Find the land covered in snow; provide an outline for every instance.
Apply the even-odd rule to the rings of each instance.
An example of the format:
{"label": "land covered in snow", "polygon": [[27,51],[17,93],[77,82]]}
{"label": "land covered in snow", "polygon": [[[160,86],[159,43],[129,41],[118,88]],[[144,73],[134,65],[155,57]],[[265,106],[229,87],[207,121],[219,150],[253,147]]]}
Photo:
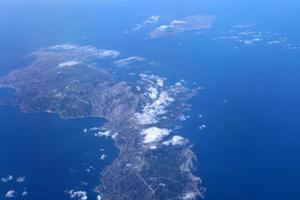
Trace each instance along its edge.
{"label": "land covered in snow", "polygon": [[[126,66],[134,58],[144,59],[139,57],[119,58],[120,52],[114,50],[100,49],[90,46],[81,46],[66,44],[41,49],[33,53],[35,60],[26,67],[16,70],[4,77],[0,78],[0,88],[14,88],[15,92],[0,99],[1,104],[17,106],[24,112],[46,112],[57,113],[63,118],[101,117],[108,121],[104,126],[87,129],[84,132],[91,132],[98,136],[112,137],[119,150],[119,154],[112,164],[101,173],[99,186],[95,187],[95,192],[99,193],[98,199],[110,200],[115,199],[125,200],[180,199],[195,199],[204,195],[204,191],[199,178],[193,175],[193,164],[195,156],[191,149],[189,140],[181,136],[175,128],[175,124],[184,116],[185,112],[189,110],[190,106],[187,101],[197,93],[197,89],[189,89],[181,82],[171,84],[164,78],[149,73],[139,73],[135,81],[119,80],[108,69],[98,63],[109,63],[114,64],[126,61]],[[70,190],[70,196],[78,195],[80,194]]]}

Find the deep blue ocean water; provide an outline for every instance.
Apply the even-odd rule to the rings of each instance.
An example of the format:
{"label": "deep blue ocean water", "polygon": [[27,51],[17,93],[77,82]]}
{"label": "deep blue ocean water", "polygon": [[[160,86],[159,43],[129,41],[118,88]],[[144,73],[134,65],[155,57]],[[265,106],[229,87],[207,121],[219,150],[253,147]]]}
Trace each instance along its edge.
{"label": "deep blue ocean water", "polygon": [[[197,124],[206,124],[207,128],[198,132],[198,135],[191,134],[192,140],[196,143],[194,147],[199,159],[198,173],[208,188],[206,200],[249,199],[300,199],[297,185],[300,179],[300,174],[298,170],[300,165],[300,160],[297,154],[300,144],[299,127],[299,106],[300,96],[297,94],[300,88],[299,72],[297,54],[293,57],[287,52],[281,50],[277,52],[260,52],[262,56],[257,55],[251,60],[247,59],[247,54],[223,57],[220,61],[212,61],[219,64],[214,65],[218,70],[209,68],[210,64],[199,70],[199,79],[205,88],[193,102],[194,108],[192,112],[193,119],[192,124],[186,124],[184,133],[197,133]],[[225,68],[217,66],[221,66],[221,62],[229,65]],[[202,114],[203,118],[197,119],[198,112]],[[256,55],[257,49],[250,52]],[[240,61],[235,63],[237,56]]]}
{"label": "deep blue ocean water", "polygon": [[[5,194],[9,190],[15,190],[17,194],[17,199],[21,199],[21,193],[25,190],[28,194],[25,199],[40,200],[40,199],[51,200],[55,199],[58,200],[68,199],[67,190],[80,190],[87,191],[90,198],[96,199],[96,195],[93,191],[94,187],[100,183],[100,173],[103,168],[112,162],[117,155],[117,151],[111,140],[101,139],[84,133],[83,130],[87,128],[102,125],[105,121],[95,118],[75,120],[60,120],[57,115],[44,113],[26,114],[22,114],[18,109],[2,106],[0,109],[0,128],[1,132],[0,149],[1,160],[0,161],[0,178],[10,175],[15,179],[6,183],[0,181],[0,199],[3,199]],[[16,178],[26,176],[24,183],[17,183]],[[100,156],[104,153],[109,157],[105,160],[101,160]],[[89,173],[86,169],[90,169]]]}
{"label": "deep blue ocean water", "polygon": [[[21,4],[0,4],[0,75],[8,73],[11,69],[23,66],[26,61],[23,56],[41,47],[63,43],[89,44],[101,47],[121,50],[123,56],[139,55],[144,57],[149,61],[159,62],[161,67],[153,70],[163,74],[173,82],[183,78],[189,82],[196,82],[205,88],[192,102],[191,120],[186,122],[181,134],[191,139],[194,144],[193,148],[198,157],[197,172],[207,189],[206,200],[263,200],[268,199],[287,200],[300,200],[298,189],[300,178],[300,159],[298,155],[300,145],[299,105],[300,99],[300,69],[299,51],[288,51],[284,49],[267,47],[263,45],[233,47],[237,45],[229,41],[222,43],[210,40],[215,34],[229,29],[235,24],[255,23],[260,31],[281,32],[293,42],[299,44],[300,29],[297,23],[299,16],[299,2],[282,0],[271,1],[223,1],[219,0],[201,1],[162,1],[155,0],[142,5],[136,1],[105,1],[101,3],[81,3],[41,4],[37,3]],[[111,142],[100,139],[87,137],[82,134],[82,129],[100,122],[89,119],[85,120],[65,121],[49,114],[22,114],[16,109],[0,107],[1,148],[0,175],[9,173],[18,176],[27,175],[26,186],[30,199],[56,199],[63,199],[62,193],[53,192],[78,187],[80,179],[98,183],[97,174],[107,163],[99,162],[97,155],[104,145],[109,151],[108,155],[111,160],[116,153]],[[214,14],[218,17],[215,27],[201,36],[190,33],[154,40],[145,40],[145,32],[126,34],[122,33],[151,15],[161,15],[163,22],[197,13],[202,14]],[[93,174],[86,174],[82,165],[85,162],[98,163],[98,167]],[[75,176],[68,172],[70,168],[81,169],[81,173]],[[200,124],[205,124],[208,128],[197,130]],[[0,192],[8,190],[0,185]],[[85,152],[96,157],[85,157]],[[34,187],[39,187],[41,191],[33,191]],[[199,119],[198,114],[204,115]]]}

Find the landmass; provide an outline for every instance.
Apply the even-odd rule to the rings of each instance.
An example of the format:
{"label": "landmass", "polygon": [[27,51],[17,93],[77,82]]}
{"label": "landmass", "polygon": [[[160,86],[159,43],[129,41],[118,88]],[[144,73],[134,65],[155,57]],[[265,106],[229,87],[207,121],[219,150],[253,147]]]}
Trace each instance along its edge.
{"label": "landmass", "polygon": [[0,88],[12,88],[16,91],[0,100],[0,105],[9,105],[18,107],[24,112],[45,112],[58,113],[62,119],[93,117],[105,118],[107,122],[104,126],[97,128],[98,134],[105,134],[111,136],[119,150],[119,155],[100,175],[99,186],[95,187],[95,192],[99,193],[98,199],[107,200],[156,200],[160,199],[181,200],[196,199],[204,196],[205,189],[201,184],[201,180],[193,174],[195,157],[191,149],[191,144],[189,140],[179,135],[174,128],[176,123],[191,108],[187,101],[197,93],[197,89],[189,89],[181,81],[170,85],[166,79],[149,73],[141,73],[137,76],[136,81],[121,80],[111,73],[106,64],[100,63],[113,63],[119,55],[118,51],[97,48],[90,46],[82,46],[67,44],[63,44],[37,50],[31,55],[36,59],[26,67],[17,69],[6,76],[0,78]]}

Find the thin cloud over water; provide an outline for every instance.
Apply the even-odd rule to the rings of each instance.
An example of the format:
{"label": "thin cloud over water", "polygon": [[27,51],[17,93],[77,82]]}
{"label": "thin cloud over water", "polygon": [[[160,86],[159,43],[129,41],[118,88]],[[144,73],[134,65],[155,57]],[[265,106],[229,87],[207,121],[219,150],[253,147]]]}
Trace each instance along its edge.
{"label": "thin cloud over water", "polygon": [[192,16],[189,16],[185,18],[172,20],[169,24],[165,24],[158,27],[148,33],[148,38],[153,39],[163,37],[170,35],[178,34],[179,33],[194,30],[201,30],[210,29],[215,21],[216,17],[212,15],[196,15]]}

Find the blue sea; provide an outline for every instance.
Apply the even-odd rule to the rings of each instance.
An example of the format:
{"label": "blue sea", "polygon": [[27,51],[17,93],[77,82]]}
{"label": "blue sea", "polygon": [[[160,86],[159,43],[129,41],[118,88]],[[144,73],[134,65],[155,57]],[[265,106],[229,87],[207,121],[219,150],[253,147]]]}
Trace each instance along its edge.
{"label": "blue sea", "polygon": [[[66,1],[62,3],[39,3],[35,0],[24,3],[0,3],[0,75],[4,75],[13,69],[21,67],[28,62],[24,56],[39,48],[60,43],[72,43],[120,50],[123,57],[136,55],[145,57],[148,61],[158,62],[160,67],[151,70],[166,76],[172,83],[184,78],[191,87],[200,86],[204,88],[191,102],[192,110],[188,113],[192,118],[185,122],[180,133],[192,141],[194,151],[198,157],[196,174],[200,176],[207,191],[206,200],[264,200],[268,199],[285,200],[300,200],[299,186],[300,176],[300,158],[298,154],[300,147],[300,108],[299,104],[300,100],[300,50],[288,50],[279,46],[267,46],[265,36],[261,43],[249,46],[230,40],[223,41],[213,40],[226,31],[230,31],[235,24],[256,24],[254,31],[279,33],[295,45],[300,45],[300,28],[298,24],[300,3],[292,0],[246,1],[197,0],[176,1],[167,0],[163,2],[157,0],[141,3],[137,1],[90,1]],[[60,120],[57,115],[43,113],[23,114],[16,108],[0,107],[0,175],[27,176],[23,185],[0,185],[0,196],[12,188],[28,191],[28,199],[36,200],[43,199],[55,200],[66,199],[64,190],[69,189],[87,190],[93,198],[91,190],[100,182],[98,173],[116,157],[117,153],[112,141],[83,134],[82,129],[105,123],[102,119]],[[189,32],[169,37],[150,40],[145,39],[146,30],[136,33],[125,33],[150,15],[160,15],[163,23],[193,14],[213,14],[217,16],[217,20],[212,29],[200,34]],[[105,149],[108,159],[104,161],[99,160],[100,148]],[[96,168],[90,172],[86,172],[86,167],[92,165]],[[201,124],[207,127],[200,130]]]}
{"label": "blue sea", "polygon": [[[77,120],[61,120],[57,115],[44,113],[26,114],[22,114],[19,109],[2,106],[0,109],[0,127],[1,131],[0,150],[1,159],[0,162],[0,177],[4,178],[8,175],[13,176],[12,180],[6,182],[0,181],[0,193],[2,199],[7,191],[11,190],[15,190],[17,199],[39,199],[51,200],[55,199],[60,200],[69,198],[67,194],[68,190],[79,190],[88,192],[88,196],[92,199],[96,199],[96,194],[92,191],[100,182],[100,173],[104,167],[111,163],[117,154],[117,150],[113,145],[112,140],[97,138],[82,131],[86,128],[102,125],[104,120],[94,118],[90,118]],[[19,177],[25,177],[24,182],[19,182],[15,180]],[[103,153],[108,156],[106,160],[99,159]],[[21,195],[24,191],[28,192],[25,198]]]}

